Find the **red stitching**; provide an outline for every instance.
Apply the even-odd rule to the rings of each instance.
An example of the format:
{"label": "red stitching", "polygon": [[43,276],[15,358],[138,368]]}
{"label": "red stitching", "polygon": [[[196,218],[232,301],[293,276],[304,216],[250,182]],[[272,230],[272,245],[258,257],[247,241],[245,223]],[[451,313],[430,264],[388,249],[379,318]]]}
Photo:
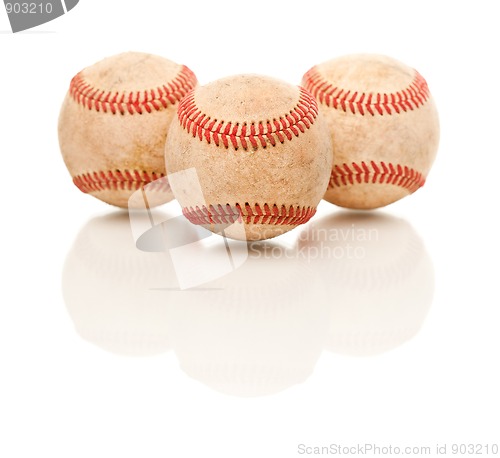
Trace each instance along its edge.
{"label": "red stitching", "polygon": [[358,163],[353,162],[350,166],[345,163],[341,165],[334,165],[331,174],[328,189],[331,189],[343,186],[366,183],[379,184],[392,184],[407,189],[412,193],[424,185],[425,181],[423,174],[405,166],[398,164],[371,161],[368,163],[364,162]]}
{"label": "red stitching", "polygon": [[292,140],[294,136],[297,137],[313,124],[318,114],[318,108],[316,100],[304,88],[300,88],[299,100],[296,106],[288,113],[276,118],[251,123],[245,122],[236,122],[213,119],[198,108],[195,101],[195,94],[192,90],[180,103],[178,109],[178,118],[181,126],[194,137],[198,137],[200,141],[204,140],[209,144],[213,142],[216,146],[222,145],[227,149],[231,146],[237,151],[241,146],[245,151],[249,149],[266,148],[268,144],[275,147],[278,142],[283,143],[287,140]]}
{"label": "red stitching", "polygon": [[187,66],[182,66],[181,70],[174,79],[160,87],[151,89],[133,92],[112,92],[93,87],[90,83],[85,80],[80,71],[71,81],[69,91],[70,95],[78,104],[82,105],[90,110],[94,110],[105,113],[110,112],[114,114],[120,113],[122,115],[128,114],[132,115],[136,113],[141,114],[161,110],[180,101],[190,90],[196,86],[197,80],[193,72]]}
{"label": "red stitching", "polygon": [[110,171],[98,171],[90,173],[85,173],[74,177],[73,182],[82,192],[87,193],[108,190],[137,190],[147,185],[147,191],[154,191],[169,192],[170,188],[168,180],[163,173],[150,172],[133,170],[132,171],[126,170],[122,171],[118,170]]}
{"label": "red stitching", "polygon": [[369,93],[346,90],[338,87],[327,81],[320,73],[317,67],[312,67],[304,76],[303,81],[304,85],[321,104],[355,114],[365,115],[367,112],[373,116],[386,114],[391,115],[416,109],[423,105],[430,97],[430,93],[427,83],[423,77],[415,70],[415,76],[411,84],[406,88],[393,93]]}
{"label": "red stitching", "polygon": [[247,224],[291,225],[297,225],[306,223],[316,213],[316,209],[312,207],[291,206],[288,208],[283,204],[280,208],[275,204],[270,207],[267,203],[262,206],[257,203],[252,207],[248,202],[242,207],[238,202],[233,206],[227,204],[223,205],[219,204],[199,207],[184,207],[182,211],[184,215],[191,223],[199,225],[222,224],[231,224],[237,221],[243,222]]}

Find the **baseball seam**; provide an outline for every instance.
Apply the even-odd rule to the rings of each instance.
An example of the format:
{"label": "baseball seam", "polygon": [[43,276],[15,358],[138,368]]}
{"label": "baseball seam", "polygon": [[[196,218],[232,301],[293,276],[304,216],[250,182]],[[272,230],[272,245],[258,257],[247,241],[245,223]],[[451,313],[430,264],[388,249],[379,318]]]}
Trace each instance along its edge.
{"label": "baseball seam", "polygon": [[136,114],[151,113],[155,111],[159,111],[177,103],[197,84],[197,80],[193,72],[187,66],[183,66],[175,78],[159,87],[140,91],[129,92],[107,91],[94,87],[84,79],[81,71],[71,80],[69,93],[76,103],[82,105],[88,109],[106,113],[110,112],[114,115],[118,113],[122,115],[128,114],[132,115]]}
{"label": "baseball seam", "polygon": [[268,144],[274,147],[279,143],[283,144],[286,140],[290,141],[311,127],[318,114],[318,107],[316,101],[304,88],[300,88],[300,95],[296,106],[287,113],[275,118],[263,121],[249,122],[239,122],[219,120],[204,113],[197,106],[195,100],[195,92],[191,91],[180,103],[178,109],[178,120],[184,130],[201,141],[205,140],[209,144],[213,143],[217,146],[222,144],[227,150],[231,145],[236,151],[240,148],[247,150],[251,148],[255,150],[260,147],[266,148]]}
{"label": "baseball seam", "polygon": [[408,167],[397,164],[387,163],[383,161],[379,162],[372,161],[368,162],[363,161],[360,163],[352,162],[350,166],[345,163],[341,165],[335,164],[332,169],[328,189],[329,190],[343,186],[358,184],[389,184],[401,187],[407,189],[411,194],[424,185],[425,179],[422,173]]}
{"label": "baseball seam", "polygon": [[111,170],[107,171],[97,171],[89,173],[85,173],[73,177],[74,184],[84,193],[89,193],[110,190],[114,191],[121,190],[133,191],[148,185],[147,191],[153,191],[166,192],[170,191],[169,183],[164,173],[150,172],[134,170],[124,170],[123,172],[119,170]]}
{"label": "baseball seam", "polygon": [[304,85],[320,103],[333,108],[354,114],[364,115],[368,113],[373,116],[386,114],[388,115],[399,114],[419,108],[430,98],[430,94],[428,86],[424,78],[415,70],[415,76],[409,86],[401,90],[391,93],[367,92],[356,91],[338,87],[324,78],[317,67],[313,67],[304,75],[303,82]]}
{"label": "baseball seam", "polygon": [[316,212],[316,208],[312,207],[291,206],[287,208],[286,206],[270,205],[266,203],[262,205],[257,203],[253,206],[248,203],[241,205],[238,203],[232,206],[228,204],[223,205],[219,204],[199,207],[184,207],[182,211],[184,215],[191,223],[199,225],[222,224],[231,224],[237,221],[249,224],[288,225],[297,225],[306,223]]}

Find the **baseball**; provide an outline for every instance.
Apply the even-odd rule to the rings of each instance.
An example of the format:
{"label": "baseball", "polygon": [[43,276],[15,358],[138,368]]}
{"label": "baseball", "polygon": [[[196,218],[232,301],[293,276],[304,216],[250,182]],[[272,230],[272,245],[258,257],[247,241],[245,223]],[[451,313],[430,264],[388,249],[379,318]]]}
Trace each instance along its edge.
{"label": "baseball", "polygon": [[[330,137],[325,130],[315,99],[304,89],[270,77],[254,75],[237,75],[219,80],[195,89],[179,103],[177,120],[172,122],[167,139],[165,152],[168,174],[192,169],[196,172],[198,183],[188,180],[170,180],[173,192],[188,220],[217,233],[224,229],[224,235],[234,239],[261,240],[280,235],[309,220],[313,215],[327,187],[332,163]],[[244,226],[244,231],[232,230],[239,224]]]}
{"label": "baseball", "polygon": [[341,57],[315,66],[304,75],[303,84],[316,98],[329,125],[332,136],[334,161],[327,191],[324,197],[327,201],[343,207],[357,209],[372,209],[390,204],[414,192],[423,185],[436,155],[439,138],[439,124],[437,111],[425,80],[417,71],[392,58],[379,55],[360,54]]}
{"label": "baseball", "polygon": [[198,83],[191,69],[161,57],[144,53],[128,52],[107,58],[81,71],[72,79],[60,113],[58,130],[61,153],[74,183],[80,190],[110,204],[124,208],[128,208],[128,198],[137,190],[154,181],[158,182],[148,188],[156,191],[149,204],[153,206],[167,202],[173,198],[166,178],[161,180],[166,174],[163,154],[167,132],[179,101]]}

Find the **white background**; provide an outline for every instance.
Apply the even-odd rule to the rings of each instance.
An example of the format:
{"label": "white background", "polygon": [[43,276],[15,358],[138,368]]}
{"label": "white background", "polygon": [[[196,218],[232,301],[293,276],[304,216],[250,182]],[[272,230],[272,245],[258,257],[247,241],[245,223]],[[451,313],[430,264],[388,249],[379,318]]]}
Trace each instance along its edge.
{"label": "white background", "polygon": [[[498,185],[499,157],[498,24],[493,2],[287,2],[283,1],[221,2],[137,2],[84,0],[64,17],[25,33],[11,34],[4,9],[0,11],[0,106],[1,208],[0,403],[0,457],[63,457],[292,457],[298,455],[298,444],[320,445],[374,442],[380,445],[418,446],[460,443],[500,443],[499,299],[498,288]],[[401,237],[421,237],[434,267],[401,293],[401,308],[423,288],[434,288],[432,303],[426,303],[421,321],[405,322],[405,311],[387,316],[387,324],[397,336],[386,351],[351,356],[317,348],[317,360],[301,353],[300,345],[309,346],[307,339],[283,349],[284,360],[311,363],[304,382],[285,386],[266,396],[240,397],[238,384],[256,367],[224,367],[222,374],[202,373],[197,378],[186,374],[191,360],[204,359],[196,350],[219,351],[222,359],[230,346],[232,313],[238,313],[239,301],[234,301],[235,312],[218,311],[209,325],[223,334],[216,346],[217,333],[200,333],[199,302],[179,325],[157,308],[138,319],[142,308],[133,309],[130,320],[141,320],[144,340],[159,332],[157,355],[129,357],[137,349],[112,324],[121,319],[120,301],[127,302],[127,291],[116,304],[107,290],[103,303],[93,304],[95,315],[86,316],[85,307],[74,312],[63,298],[63,268],[78,234],[94,217],[116,213],[112,208],[75,189],[58,150],[57,121],[60,106],[72,76],[84,67],[112,54],[130,50],[153,52],[189,66],[202,84],[225,75],[245,72],[264,73],[299,84],[302,74],[316,63],[350,52],[376,52],[393,56],[418,69],[427,80],[439,109],[442,135],[438,156],[424,189],[378,213],[393,217],[395,227],[413,227]],[[289,286],[309,293],[307,301],[336,304],[337,297],[327,297],[331,272],[318,270]],[[100,258],[96,255],[96,277],[121,276],[124,261]],[[265,301],[272,281],[285,282],[278,264],[261,292],[250,274],[245,292]],[[83,296],[100,281],[77,270],[71,273]],[[288,303],[272,303],[274,324],[282,330]],[[248,355],[270,336],[265,338],[249,329]],[[380,251],[380,270],[399,245],[388,243]],[[255,395],[272,389],[269,374],[263,372]],[[322,326],[301,329],[302,318],[293,315],[300,332],[311,339]],[[257,329],[268,317],[261,309],[251,312]],[[320,214],[335,215],[338,209],[322,202]],[[148,276],[155,268],[148,260],[137,275]],[[213,389],[207,381],[218,377],[225,388]],[[350,340],[362,339],[373,330],[363,328]],[[380,288],[394,288],[390,276]],[[126,287],[117,278],[116,289]],[[212,312],[202,311],[203,320]]]}

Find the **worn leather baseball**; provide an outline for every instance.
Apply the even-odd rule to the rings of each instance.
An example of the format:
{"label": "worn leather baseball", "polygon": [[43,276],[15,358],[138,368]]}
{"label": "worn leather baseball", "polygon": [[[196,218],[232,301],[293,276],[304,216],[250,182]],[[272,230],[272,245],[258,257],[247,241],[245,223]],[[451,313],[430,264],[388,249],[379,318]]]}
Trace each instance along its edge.
{"label": "worn leather baseball", "polygon": [[[309,220],[313,215],[327,187],[332,163],[331,140],[313,97],[303,89],[270,77],[255,75],[238,75],[225,78],[197,88],[185,97],[179,105],[177,120],[171,123],[165,150],[167,170],[174,195],[181,205],[185,216],[193,223],[235,239],[262,240],[280,235]],[[195,174],[184,180],[180,173],[190,170]]]}
{"label": "worn leather baseball", "polygon": [[369,209],[385,206],[414,192],[423,185],[436,155],[439,138],[439,124],[437,111],[425,80],[416,70],[392,58],[380,55],[362,54],[340,57],[315,66],[304,75],[303,84],[316,98],[327,120],[332,136],[334,161],[328,188],[324,198],[333,203],[346,208]]}
{"label": "worn leather baseball", "polygon": [[76,186],[82,191],[110,204],[126,208],[130,196],[137,190],[154,181],[158,182],[148,187],[149,207],[170,201],[173,197],[167,179],[159,180],[166,175],[163,155],[167,131],[179,102],[197,83],[195,75],[187,67],[155,55],[133,52],[127,52],[107,58],[79,72],[72,80],[61,109],[59,121],[59,141],[63,158]]}

